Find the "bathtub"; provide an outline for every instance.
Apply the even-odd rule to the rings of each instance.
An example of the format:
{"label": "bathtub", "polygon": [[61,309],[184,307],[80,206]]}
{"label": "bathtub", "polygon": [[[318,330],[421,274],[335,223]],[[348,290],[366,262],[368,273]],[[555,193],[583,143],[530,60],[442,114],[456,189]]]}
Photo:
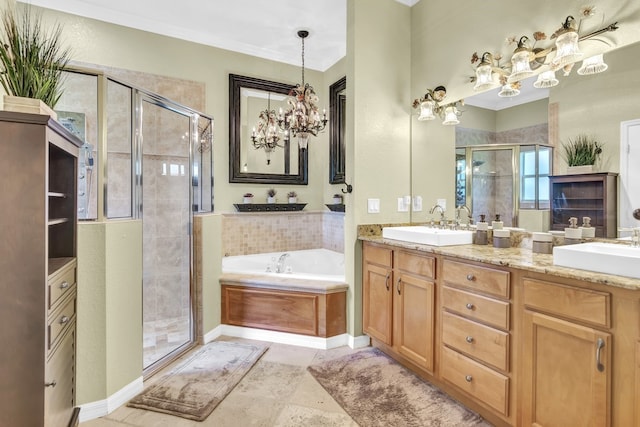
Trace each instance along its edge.
{"label": "bathtub", "polygon": [[222,261],[222,274],[220,278],[221,292],[221,323],[227,325],[311,336],[324,339],[346,334],[346,294],[349,286],[345,281],[343,254],[324,249],[308,250],[288,251],[283,265],[285,272],[275,273],[275,265],[284,252],[280,252],[224,257]]}
{"label": "bathtub", "polygon": [[[222,261],[222,270],[223,274],[229,273],[257,275],[282,279],[291,279],[314,280],[332,282],[345,282],[344,263],[344,254],[325,249],[302,250],[245,255],[224,257]],[[285,253],[290,254],[285,259],[284,263],[285,273],[275,273],[275,266],[280,256]]]}

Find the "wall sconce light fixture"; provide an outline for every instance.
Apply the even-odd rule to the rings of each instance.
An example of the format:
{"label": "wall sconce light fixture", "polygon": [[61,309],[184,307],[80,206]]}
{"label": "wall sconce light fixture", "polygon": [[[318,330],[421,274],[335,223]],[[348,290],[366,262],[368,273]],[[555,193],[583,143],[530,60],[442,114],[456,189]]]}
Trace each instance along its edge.
{"label": "wall sconce light fixture", "polygon": [[439,116],[443,121],[442,125],[454,125],[459,123],[458,117],[463,113],[457,109],[457,105],[464,105],[463,100],[452,102],[454,103],[442,104],[446,96],[446,88],[443,86],[438,86],[434,89],[428,89],[423,97],[413,100],[413,108],[419,109],[420,113],[418,117],[418,121],[432,120]]}

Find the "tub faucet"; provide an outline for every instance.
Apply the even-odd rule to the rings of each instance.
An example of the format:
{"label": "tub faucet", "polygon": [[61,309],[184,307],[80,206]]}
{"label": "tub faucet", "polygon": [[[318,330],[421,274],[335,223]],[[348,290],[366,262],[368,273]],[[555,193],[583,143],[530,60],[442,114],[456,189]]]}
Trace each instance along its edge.
{"label": "tub faucet", "polygon": [[290,254],[288,253],[283,253],[279,258],[276,265],[276,269],[275,272],[278,273],[282,273],[284,272],[285,262],[286,258],[290,256]]}

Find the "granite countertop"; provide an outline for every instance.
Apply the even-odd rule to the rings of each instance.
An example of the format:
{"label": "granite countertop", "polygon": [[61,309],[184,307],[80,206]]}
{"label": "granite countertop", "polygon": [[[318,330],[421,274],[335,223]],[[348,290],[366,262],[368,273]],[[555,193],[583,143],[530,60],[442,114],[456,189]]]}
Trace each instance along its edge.
{"label": "granite countertop", "polygon": [[510,267],[533,272],[553,275],[564,278],[574,279],[632,290],[640,290],[640,279],[631,278],[557,266],[553,265],[553,256],[549,254],[543,254],[533,253],[529,247],[494,248],[490,245],[481,245],[433,246],[383,238],[379,235],[372,233],[368,235],[361,234],[359,240],[385,244],[392,246],[427,252],[445,256],[457,257],[462,259],[500,266]]}

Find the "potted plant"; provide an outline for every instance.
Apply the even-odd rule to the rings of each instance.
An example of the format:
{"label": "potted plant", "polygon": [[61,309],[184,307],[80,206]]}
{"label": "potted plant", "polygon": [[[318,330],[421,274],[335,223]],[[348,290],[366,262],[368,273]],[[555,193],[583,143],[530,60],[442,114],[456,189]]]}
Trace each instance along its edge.
{"label": "potted plant", "polygon": [[297,203],[297,193],[294,191],[290,191],[288,194],[288,199],[289,203]]}
{"label": "potted plant", "polygon": [[246,204],[251,204],[253,200],[253,194],[251,193],[245,193],[243,196],[243,203]]}
{"label": "potted plant", "polygon": [[343,196],[340,194],[334,194],[333,197],[333,204],[342,204],[343,202]]}
{"label": "potted plant", "polygon": [[275,195],[277,193],[275,189],[272,188],[267,191],[267,203],[275,203],[276,201]]}
{"label": "potted plant", "polygon": [[602,150],[603,144],[596,139],[585,134],[580,134],[563,144],[563,156],[567,163],[568,167],[568,172],[573,173],[589,173],[593,171],[593,166],[600,157]]}
{"label": "potted plant", "polygon": [[8,110],[44,114],[57,117],[53,109],[62,95],[63,72],[70,59],[70,48],[62,48],[62,28],[57,24],[50,32],[44,29],[40,15],[33,15],[28,5],[18,17],[12,8],[5,9],[1,16],[2,22],[0,26],[0,82],[7,94],[4,98],[4,108]]}

